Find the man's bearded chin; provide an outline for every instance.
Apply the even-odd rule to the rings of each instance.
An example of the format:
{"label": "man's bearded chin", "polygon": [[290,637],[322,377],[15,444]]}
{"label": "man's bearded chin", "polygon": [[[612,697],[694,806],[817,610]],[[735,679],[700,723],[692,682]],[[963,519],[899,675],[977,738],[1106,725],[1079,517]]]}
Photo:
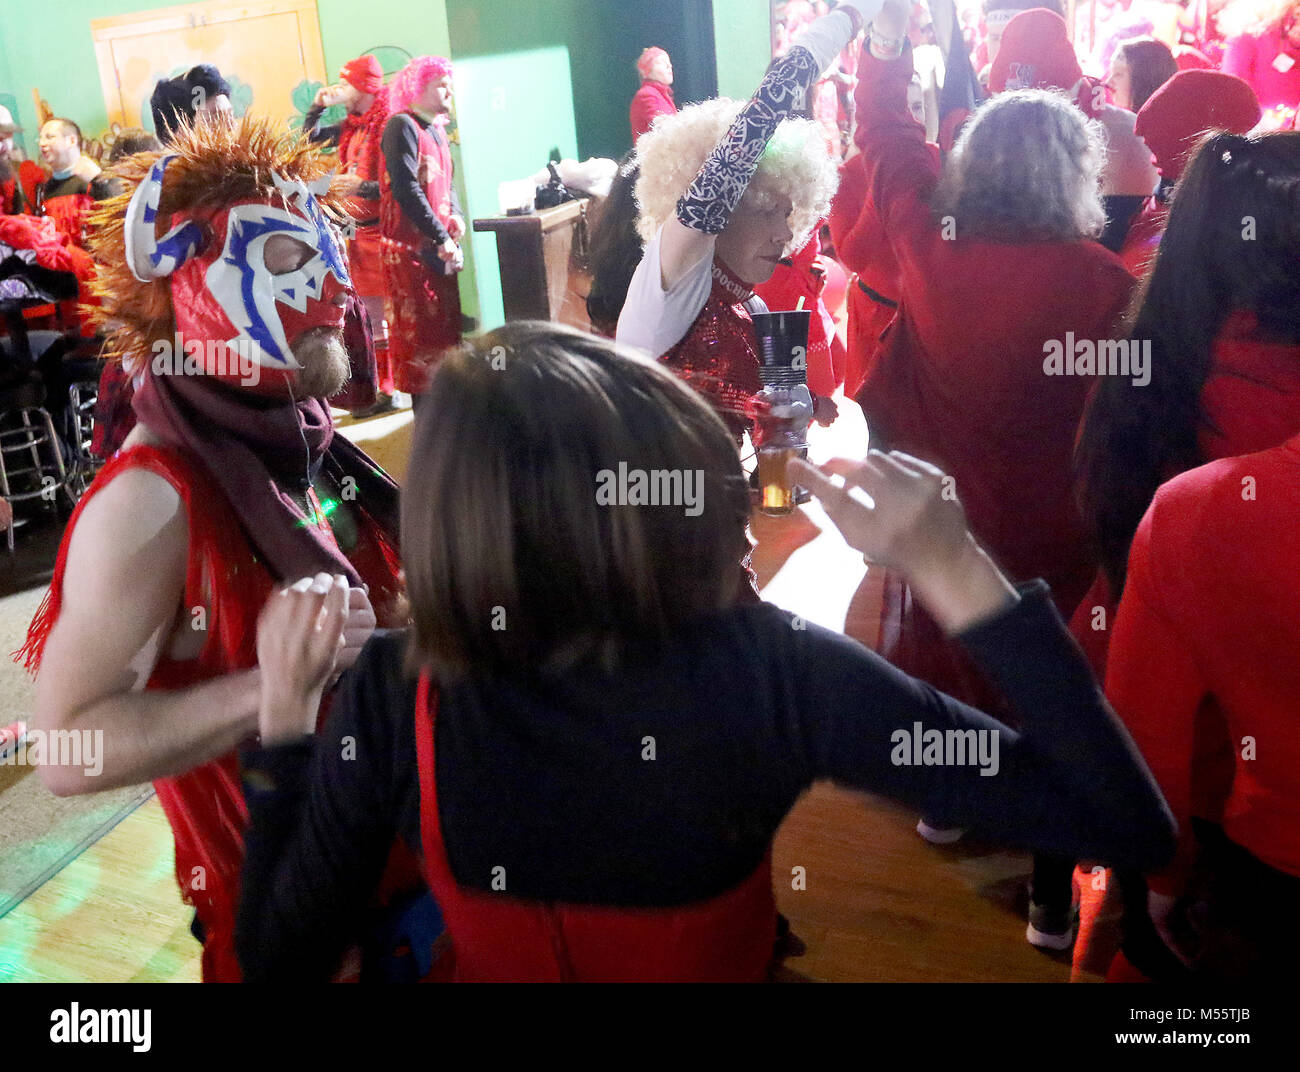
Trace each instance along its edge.
{"label": "man's bearded chin", "polygon": [[351,374],[349,357],[343,343],[341,329],[327,326],[310,328],[296,339],[292,348],[294,356],[302,367],[297,373],[293,393],[300,398],[312,397],[327,398],[339,393],[346,386]]}

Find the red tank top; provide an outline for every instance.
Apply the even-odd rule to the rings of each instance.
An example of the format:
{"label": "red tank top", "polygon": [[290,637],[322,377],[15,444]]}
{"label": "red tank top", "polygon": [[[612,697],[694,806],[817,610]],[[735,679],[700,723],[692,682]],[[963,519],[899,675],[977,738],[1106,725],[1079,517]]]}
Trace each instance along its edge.
{"label": "red tank top", "polygon": [[768,979],[777,913],[772,893],[770,853],[751,876],[726,893],[697,904],[665,909],[630,908],[535,901],[462,887],[451,874],[441,831],[436,784],[435,731],[437,697],[426,674],[420,677],[415,720],[425,878],[446,922],[451,949],[435,964],[434,974],[438,981],[595,982],[756,982]]}
{"label": "red tank top", "polygon": [[[105,465],[74,511],[64,535],[49,593],[33,620],[26,644],[20,653],[34,670],[59,610],[66,553],[81,512],[98,491],[126,469],[144,468],[164,478],[177,492],[185,506],[188,523],[188,563],[183,606],[203,615],[207,637],[197,658],[176,661],[161,655],[145,688],[176,690],[256,665],[256,626],[258,615],[275,582],[256,557],[224,495],[201,466],[171,448],[146,445],[120,452]],[[175,871],[184,901],[193,905],[204,930],[203,981],[239,981],[241,976],[233,943],[246,816],[236,751],[232,751],[183,774],[155,780],[154,787],[175,837]],[[397,585],[397,554],[365,519],[352,560],[371,590],[380,626],[397,624],[384,618],[386,597]]]}

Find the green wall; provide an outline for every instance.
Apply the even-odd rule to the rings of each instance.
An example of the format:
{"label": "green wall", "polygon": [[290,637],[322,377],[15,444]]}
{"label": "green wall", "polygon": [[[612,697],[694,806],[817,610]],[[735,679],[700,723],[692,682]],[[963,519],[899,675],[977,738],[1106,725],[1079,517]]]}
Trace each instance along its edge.
{"label": "green wall", "polygon": [[718,95],[747,100],[757,88],[771,59],[771,0],[712,0],[717,60]]}
{"label": "green wall", "polygon": [[[575,157],[577,148],[567,34],[573,30],[575,0],[553,0],[547,3],[486,3],[469,0],[446,0],[446,13],[456,74],[456,109],[467,198],[466,207],[472,217],[497,215],[499,182],[523,178],[544,167],[554,149],[563,157]],[[482,328],[492,328],[504,322],[495,234],[471,234],[472,253],[478,272],[478,299]]]}

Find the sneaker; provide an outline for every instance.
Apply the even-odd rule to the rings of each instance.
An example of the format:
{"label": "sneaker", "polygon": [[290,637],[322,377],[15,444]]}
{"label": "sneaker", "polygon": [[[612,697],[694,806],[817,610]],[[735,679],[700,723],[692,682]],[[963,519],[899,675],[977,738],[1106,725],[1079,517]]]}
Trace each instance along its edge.
{"label": "sneaker", "polygon": [[961,839],[965,833],[965,828],[957,827],[947,827],[930,824],[924,817],[917,822],[916,831],[923,839],[932,844],[941,845],[953,844]]}
{"label": "sneaker", "polygon": [[27,727],[24,722],[19,721],[0,728],[0,760],[6,759],[20,747],[25,737]]}
{"label": "sneaker", "polygon": [[1067,908],[1038,904],[1032,900],[1032,890],[1028,912],[1027,941],[1037,948],[1053,951],[1065,951],[1074,944],[1078,923],[1078,910],[1073,904]]}

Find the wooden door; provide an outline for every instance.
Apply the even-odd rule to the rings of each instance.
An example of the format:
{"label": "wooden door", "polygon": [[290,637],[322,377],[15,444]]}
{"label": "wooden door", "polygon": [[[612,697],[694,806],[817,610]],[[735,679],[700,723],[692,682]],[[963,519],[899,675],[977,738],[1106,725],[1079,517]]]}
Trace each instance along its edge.
{"label": "wooden door", "polygon": [[156,83],[204,62],[214,64],[232,85],[231,101],[237,116],[248,112],[298,122],[326,75],[315,0],[215,0],[90,21],[109,122],[153,129],[149,101]]}

